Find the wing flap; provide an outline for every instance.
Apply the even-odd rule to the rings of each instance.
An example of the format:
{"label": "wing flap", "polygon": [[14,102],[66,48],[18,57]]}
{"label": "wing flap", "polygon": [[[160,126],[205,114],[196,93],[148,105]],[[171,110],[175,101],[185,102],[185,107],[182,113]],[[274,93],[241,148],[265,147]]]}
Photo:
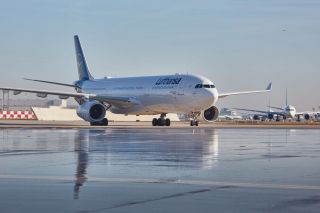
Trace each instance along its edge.
{"label": "wing flap", "polygon": [[282,112],[278,112],[268,111],[256,110],[252,109],[238,108],[231,108],[233,109],[243,111],[249,112],[260,113],[266,115],[270,114],[273,115],[279,115],[281,116],[286,115]]}
{"label": "wing flap", "polygon": [[238,108],[233,108],[231,109],[237,110],[250,112],[254,112],[259,113],[267,114],[270,112],[259,110],[250,109]]}
{"label": "wing flap", "polygon": [[137,105],[141,104],[140,101],[133,97],[120,97],[106,96],[101,95],[93,97],[91,99],[103,102],[105,102],[112,105],[123,108],[127,108],[133,106],[133,105]]}

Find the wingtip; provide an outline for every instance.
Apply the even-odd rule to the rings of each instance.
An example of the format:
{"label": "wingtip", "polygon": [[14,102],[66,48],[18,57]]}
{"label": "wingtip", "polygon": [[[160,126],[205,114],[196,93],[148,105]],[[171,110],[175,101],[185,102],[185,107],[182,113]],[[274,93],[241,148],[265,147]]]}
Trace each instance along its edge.
{"label": "wingtip", "polygon": [[79,36],[77,35],[75,35],[73,36],[74,40],[79,40]]}

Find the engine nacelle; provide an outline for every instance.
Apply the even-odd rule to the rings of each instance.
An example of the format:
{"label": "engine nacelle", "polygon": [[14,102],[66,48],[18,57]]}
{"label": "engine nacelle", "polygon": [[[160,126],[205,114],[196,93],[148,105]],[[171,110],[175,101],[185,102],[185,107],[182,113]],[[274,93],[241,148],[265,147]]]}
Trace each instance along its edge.
{"label": "engine nacelle", "polygon": [[310,115],[309,114],[305,114],[304,117],[305,120],[309,120],[310,119]]}
{"label": "engine nacelle", "polygon": [[201,112],[201,116],[202,120],[206,121],[207,122],[212,122],[217,119],[219,115],[219,111],[217,107],[213,106],[211,106],[211,107]]}
{"label": "engine nacelle", "polygon": [[104,118],[106,114],[106,110],[104,105],[97,101],[87,101],[78,107],[77,111],[77,115],[86,121],[91,122],[98,122],[102,120]]}
{"label": "engine nacelle", "polygon": [[274,119],[274,115],[270,113],[269,115],[268,113],[268,119],[273,120]]}

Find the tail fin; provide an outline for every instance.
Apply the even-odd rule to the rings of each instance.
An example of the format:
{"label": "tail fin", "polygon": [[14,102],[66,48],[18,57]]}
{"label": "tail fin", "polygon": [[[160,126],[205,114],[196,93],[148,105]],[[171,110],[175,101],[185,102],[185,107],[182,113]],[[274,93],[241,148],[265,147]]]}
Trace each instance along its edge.
{"label": "tail fin", "polygon": [[93,78],[88,69],[86,62],[81,46],[79,39],[77,35],[74,36],[74,41],[76,54],[77,64],[78,70],[79,80],[89,80],[93,79]]}
{"label": "tail fin", "polygon": [[288,106],[288,102],[287,93],[287,87],[286,89],[286,106]]}
{"label": "tail fin", "polygon": [[270,82],[267,87],[266,89],[267,91],[271,91],[272,89],[272,82]]}

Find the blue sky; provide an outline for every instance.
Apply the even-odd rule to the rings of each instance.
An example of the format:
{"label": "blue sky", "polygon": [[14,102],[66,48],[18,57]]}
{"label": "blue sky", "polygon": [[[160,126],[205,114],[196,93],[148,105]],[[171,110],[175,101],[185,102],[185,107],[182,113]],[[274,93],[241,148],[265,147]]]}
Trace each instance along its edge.
{"label": "blue sky", "polygon": [[301,110],[306,110],[320,105],[320,83],[320,1],[312,0],[297,1],[293,0],[266,0],[182,1],[123,0],[111,1],[86,0],[68,1],[54,0],[0,1],[0,57],[2,77],[0,83],[4,86],[43,88],[43,85],[22,81],[22,77],[37,78],[72,83],[77,77],[73,43],[73,34],[79,34],[90,70],[95,77],[153,75],[177,73],[191,73],[205,75],[214,82],[220,91],[232,91],[264,88],[270,80],[274,83],[274,89],[271,95],[255,95],[232,97],[220,101],[218,106],[241,107],[266,107],[270,96],[272,105],[284,105],[285,88],[288,88],[289,102]]}

